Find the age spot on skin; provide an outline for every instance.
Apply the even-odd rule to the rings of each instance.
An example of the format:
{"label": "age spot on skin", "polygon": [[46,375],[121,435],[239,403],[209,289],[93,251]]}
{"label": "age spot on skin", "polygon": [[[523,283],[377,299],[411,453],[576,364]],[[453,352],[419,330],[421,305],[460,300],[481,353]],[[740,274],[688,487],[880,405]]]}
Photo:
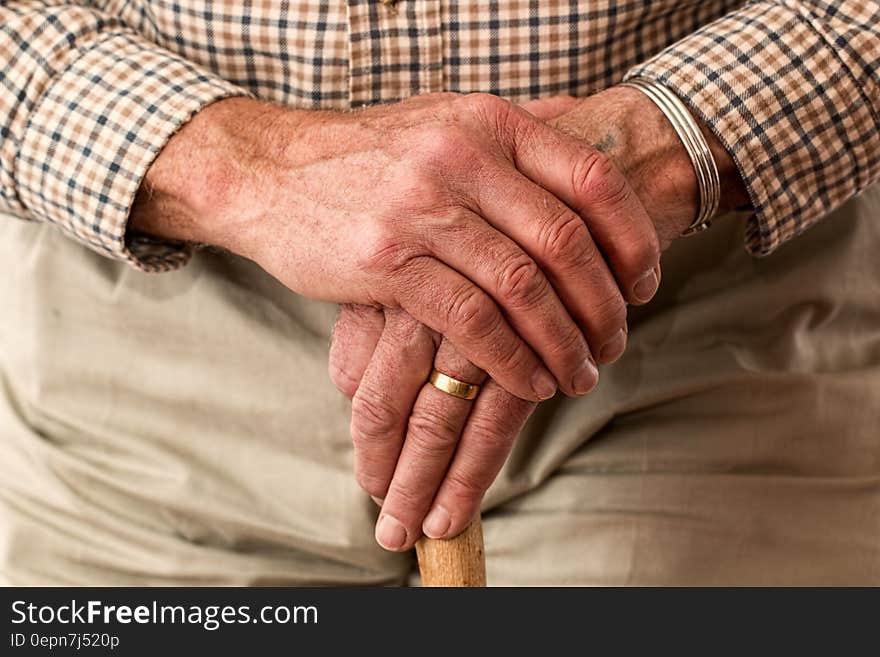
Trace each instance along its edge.
{"label": "age spot on skin", "polygon": [[617,142],[614,136],[609,133],[602,137],[594,146],[595,149],[603,153],[608,153],[616,146]]}

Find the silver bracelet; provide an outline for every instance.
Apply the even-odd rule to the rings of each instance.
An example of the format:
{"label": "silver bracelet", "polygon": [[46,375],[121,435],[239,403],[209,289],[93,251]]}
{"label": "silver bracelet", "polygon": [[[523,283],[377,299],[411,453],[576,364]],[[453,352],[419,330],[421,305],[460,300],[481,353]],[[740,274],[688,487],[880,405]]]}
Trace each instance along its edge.
{"label": "silver bracelet", "polygon": [[700,207],[695,220],[681,235],[691,235],[706,229],[719,208],[721,192],[719,171],[708,143],[698,124],[684,103],[671,91],[665,86],[649,78],[635,77],[618,85],[638,89],[656,104],[670,122],[684,146],[695,169],[700,195]]}

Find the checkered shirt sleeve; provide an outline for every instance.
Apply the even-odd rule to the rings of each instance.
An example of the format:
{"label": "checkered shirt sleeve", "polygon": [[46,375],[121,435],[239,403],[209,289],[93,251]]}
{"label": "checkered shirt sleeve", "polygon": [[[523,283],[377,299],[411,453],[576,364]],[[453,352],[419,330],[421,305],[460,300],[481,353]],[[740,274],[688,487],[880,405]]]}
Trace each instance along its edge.
{"label": "checkered shirt sleeve", "polygon": [[173,269],[187,260],[188,246],[125,235],[129,209],[144,174],[163,145],[194,112],[222,97],[245,94],[299,108],[342,109],[391,102],[419,93],[488,91],[516,101],[562,93],[585,96],[621,81],[625,74],[649,76],[674,89],[732,153],[746,183],[755,211],[748,230],[747,247],[758,256],[768,253],[880,178],[880,0],[787,0],[755,2],[740,0],[491,0],[471,3],[452,0],[294,0],[94,0],[64,3],[33,0],[0,1],[0,210],[23,218],[54,223],[92,248],[145,270]]}
{"label": "checkered shirt sleeve", "polygon": [[751,197],[754,214],[748,225],[747,247],[754,255],[766,255],[822,218],[827,213],[880,179],[880,2],[872,0],[805,1],[787,0],[776,2],[751,2],[678,42],[627,74],[650,77],[672,88],[719,138],[736,162]]}
{"label": "checkered shirt sleeve", "polygon": [[0,2],[0,209],[19,217],[54,223],[95,250],[127,261],[143,270],[169,269],[184,263],[190,250],[184,245],[141,238],[126,243],[126,224],[132,202],[145,173],[164,144],[193,113],[217,99],[247,92],[134,33],[119,19],[84,6],[40,1]]}

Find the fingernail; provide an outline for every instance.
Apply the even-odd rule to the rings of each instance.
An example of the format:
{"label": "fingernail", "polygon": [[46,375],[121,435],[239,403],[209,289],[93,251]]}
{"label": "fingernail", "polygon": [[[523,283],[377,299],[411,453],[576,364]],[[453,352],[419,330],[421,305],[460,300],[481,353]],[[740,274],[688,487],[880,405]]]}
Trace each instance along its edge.
{"label": "fingernail", "polygon": [[633,291],[634,295],[638,301],[645,303],[651,300],[658,289],[659,283],[657,272],[653,268],[643,276],[634,286]]}
{"label": "fingernail", "polygon": [[441,506],[435,506],[428,514],[423,523],[423,530],[424,534],[431,538],[443,538],[448,531],[451,524],[451,518],[447,511]]}
{"label": "fingernail", "polygon": [[626,344],[626,332],[621,328],[616,335],[604,345],[600,348],[599,355],[600,362],[609,363],[616,361],[624,352]]}
{"label": "fingernail", "polygon": [[394,518],[388,515],[382,515],[377,525],[375,535],[377,542],[383,547],[390,550],[398,550],[405,544],[407,537],[407,532],[404,526]]}
{"label": "fingernail", "polygon": [[588,357],[574,375],[572,381],[572,386],[575,394],[580,395],[585,394],[594,388],[598,381],[599,375],[597,366],[591,357]]}
{"label": "fingernail", "polygon": [[546,400],[554,396],[557,387],[555,379],[546,369],[540,368],[534,372],[531,381],[534,393],[542,400]]}
{"label": "fingernail", "polygon": [[384,502],[384,499],[376,497],[377,496],[371,496],[371,499],[381,508]]}

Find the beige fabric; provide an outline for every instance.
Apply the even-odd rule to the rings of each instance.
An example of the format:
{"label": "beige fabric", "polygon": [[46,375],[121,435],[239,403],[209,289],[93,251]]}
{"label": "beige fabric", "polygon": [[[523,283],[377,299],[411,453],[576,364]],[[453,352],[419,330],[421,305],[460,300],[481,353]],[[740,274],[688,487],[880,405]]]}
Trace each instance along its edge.
{"label": "beige fabric", "polygon": [[[0,220],[0,574],[14,584],[392,584],[406,581],[413,566],[411,556],[384,554],[372,541],[375,508],[352,480],[347,405],[326,377],[327,340],[335,309],[294,296],[246,261],[222,253],[200,252],[188,268],[164,275],[147,275],[88,251],[47,226]],[[619,363],[604,369],[598,391],[583,400],[557,399],[539,409],[486,502],[485,527],[490,584],[880,584],[880,189],[875,188],[766,260],[753,260],[742,251],[742,220],[730,216],[699,237],[680,241],[666,254],[660,297],[632,315],[629,351]]]}

